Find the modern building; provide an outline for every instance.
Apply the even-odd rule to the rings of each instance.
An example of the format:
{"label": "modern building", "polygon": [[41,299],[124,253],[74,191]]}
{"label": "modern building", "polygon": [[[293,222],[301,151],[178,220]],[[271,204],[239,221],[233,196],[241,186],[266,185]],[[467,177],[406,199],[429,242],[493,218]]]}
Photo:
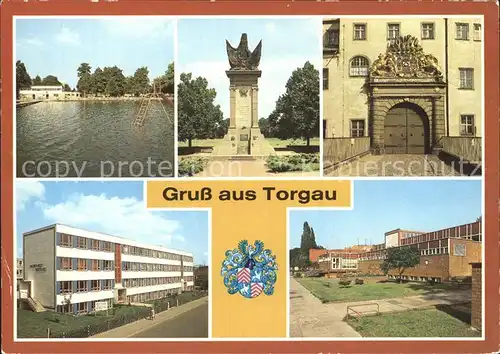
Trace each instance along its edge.
{"label": "modern building", "polygon": [[[324,251],[323,255],[318,258],[318,267],[323,274],[353,272],[364,275],[383,275],[380,267],[386,257],[389,248],[400,247],[410,247],[416,249],[420,254],[420,263],[415,267],[407,269],[402,277],[404,280],[417,281],[433,280],[437,282],[446,282],[456,278],[471,276],[471,270],[470,263],[482,262],[482,227],[481,220],[471,223],[431,232],[423,232],[398,229],[385,233],[385,243],[373,246],[372,250],[354,252],[350,249]],[[397,274],[393,271],[389,271],[389,278],[394,278]]]}
{"label": "modern building", "polygon": [[24,280],[27,285],[29,297],[45,308],[59,312],[79,314],[93,312],[96,302],[107,302],[109,307],[116,303],[125,303],[144,302],[165,297],[173,293],[179,293],[193,288],[193,255],[187,252],[172,250],[164,247],[143,244],[123,238],[76,228],[59,224],[55,224],[23,234]]}
{"label": "modern building", "polygon": [[59,99],[78,98],[81,96],[79,92],[69,92],[63,91],[63,86],[31,86],[30,90],[20,90],[20,100],[36,100]]}
{"label": "modern building", "polygon": [[324,44],[323,49],[323,133],[325,138],[344,139],[350,147],[357,144],[356,139],[365,138],[372,152],[388,154],[425,154],[433,152],[442,146],[442,137],[461,137],[472,138],[481,137],[483,120],[482,105],[482,24],[480,18],[442,18],[373,19],[354,18],[327,19],[323,21]]}
{"label": "modern building", "polygon": [[208,290],[209,282],[209,275],[208,266],[204,265],[201,265],[194,268],[194,283],[195,287],[204,290]]}

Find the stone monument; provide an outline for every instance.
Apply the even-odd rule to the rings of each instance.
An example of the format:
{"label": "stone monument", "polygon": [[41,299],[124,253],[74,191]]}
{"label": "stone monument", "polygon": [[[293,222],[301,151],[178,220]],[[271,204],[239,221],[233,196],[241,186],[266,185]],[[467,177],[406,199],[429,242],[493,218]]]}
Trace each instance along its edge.
{"label": "stone monument", "polygon": [[260,131],[259,125],[258,106],[258,80],[261,76],[262,72],[258,69],[261,57],[262,40],[260,41],[256,48],[251,52],[248,47],[247,33],[243,33],[239,44],[237,48],[232,47],[230,43],[226,40],[226,46],[229,64],[230,68],[226,72],[230,84],[229,88],[230,94],[230,118],[228,131],[223,140],[214,151],[216,155],[230,155],[265,156],[276,153],[273,148]]}

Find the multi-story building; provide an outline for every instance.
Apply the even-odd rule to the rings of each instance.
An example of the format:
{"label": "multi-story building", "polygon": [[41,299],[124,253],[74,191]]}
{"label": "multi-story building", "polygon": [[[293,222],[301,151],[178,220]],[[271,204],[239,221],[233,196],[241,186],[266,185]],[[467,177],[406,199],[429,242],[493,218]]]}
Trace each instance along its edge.
{"label": "multi-story building", "polygon": [[[455,277],[463,277],[471,275],[470,263],[481,262],[482,237],[481,220],[471,223],[431,232],[412,231],[397,229],[385,233],[385,243],[372,246],[370,250],[364,249],[355,250],[350,248],[342,250],[322,250],[323,254],[317,257],[318,269],[324,274],[353,272],[369,275],[383,275],[380,266],[386,257],[389,248],[400,247],[410,247],[416,249],[420,254],[420,261],[418,265],[405,271],[402,278],[406,280],[423,281],[431,279],[438,282],[448,281]],[[396,277],[396,271],[390,271],[388,275],[392,278]]]}
{"label": "multi-story building", "polygon": [[78,314],[92,312],[96,302],[107,301],[110,307],[115,303],[143,302],[164,297],[170,294],[193,289],[193,255],[187,252],[172,250],[164,247],[143,244],[123,238],[58,224],[23,233],[24,279],[28,284],[29,296],[45,308],[65,313],[74,313]]}
{"label": "multi-story building", "polygon": [[367,138],[372,152],[406,154],[421,154],[433,152],[443,137],[481,137],[483,120],[482,107],[482,18],[442,18],[375,19],[351,18],[329,19],[323,21],[324,46],[323,55],[323,133],[326,138],[352,138],[345,141],[353,145],[356,138]]}

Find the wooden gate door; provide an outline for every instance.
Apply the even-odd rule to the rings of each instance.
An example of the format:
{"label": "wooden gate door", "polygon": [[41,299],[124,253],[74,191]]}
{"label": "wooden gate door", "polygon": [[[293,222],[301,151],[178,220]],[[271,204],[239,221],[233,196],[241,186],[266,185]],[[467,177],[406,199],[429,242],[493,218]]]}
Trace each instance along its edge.
{"label": "wooden gate door", "polygon": [[388,112],[385,120],[384,129],[385,153],[390,154],[425,154],[426,150],[426,130],[424,125],[424,121],[419,114],[409,107],[403,107],[394,107]]}

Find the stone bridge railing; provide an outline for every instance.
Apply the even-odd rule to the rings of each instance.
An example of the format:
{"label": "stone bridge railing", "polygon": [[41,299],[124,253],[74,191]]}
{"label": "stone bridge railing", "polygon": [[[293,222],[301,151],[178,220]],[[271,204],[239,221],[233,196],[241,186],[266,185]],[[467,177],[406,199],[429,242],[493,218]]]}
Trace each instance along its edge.
{"label": "stone bridge railing", "polygon": [[323,157],[324,169],[331,169],[336,167],[340,163],[362,155],[370,151],[370,137],[361,137],[359,138],[324,138],[323,147]]}
{"label": "stone bridge railing", "polygon": [[443,151],[460,159],[468,162],[474,164],[481,164],[482,160],[482,137],[442,137],[439,142],[440,142]]}

